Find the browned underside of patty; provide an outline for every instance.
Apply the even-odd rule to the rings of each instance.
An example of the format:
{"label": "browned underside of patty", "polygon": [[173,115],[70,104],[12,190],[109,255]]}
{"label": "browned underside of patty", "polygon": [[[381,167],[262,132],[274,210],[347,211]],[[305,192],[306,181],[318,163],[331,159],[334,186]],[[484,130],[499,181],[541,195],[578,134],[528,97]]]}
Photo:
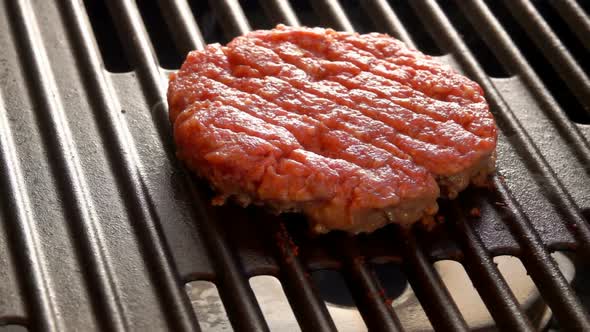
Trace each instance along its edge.
{"label": "browned underside of patty", "polygon": [[264,204],[280,212],[288,210],[303,211],[311,220],[317,232],[339,229],[352,232],[371,231],[389,222],[408,224],[436,212],[436,198],[441,194],[453,198],[471,182],[478,181],[493,171],[496,136],[495,124],[478,85],[389,36],[377,34],[359,35],[320,29],[278,27],[270,31],[257,31],[235,39],[225,47],[210,44],[205,50],[191,52],[178,74],[172,76],[168,94],[171,120],[174,124],[178,156],[200,175],[207,178],[220,195],[216,202],[221,203],[229,196],[244,204]]}

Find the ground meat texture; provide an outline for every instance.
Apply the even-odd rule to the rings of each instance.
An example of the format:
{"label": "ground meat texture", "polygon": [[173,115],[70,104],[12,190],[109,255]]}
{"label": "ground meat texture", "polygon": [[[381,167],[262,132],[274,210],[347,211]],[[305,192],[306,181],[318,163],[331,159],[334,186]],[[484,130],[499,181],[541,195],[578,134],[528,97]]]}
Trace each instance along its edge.
{"label": "ground meat texture", "polygon": [[171,75],[168,98],[178,157],[199,175],[207,179],[218,193],[213,203],[222,205],[229,197],[243,205],[254,204],[265,205],[277,212],[300,211],[307,215],[314,231],[342,230],[354,233],[372,231],[388,223],[407,225],[436,213],[438,196],[453,198],[471,182],[479,183],[493,170],[497,135],[494,121],[480,87],[473,81],[389,36],[375,33],[362,35],[317,28],[293,28],[279,26],[272,30],[255,31],[235,39],[225,46],[213,43],[202,50],[190,52],[179,73]]}

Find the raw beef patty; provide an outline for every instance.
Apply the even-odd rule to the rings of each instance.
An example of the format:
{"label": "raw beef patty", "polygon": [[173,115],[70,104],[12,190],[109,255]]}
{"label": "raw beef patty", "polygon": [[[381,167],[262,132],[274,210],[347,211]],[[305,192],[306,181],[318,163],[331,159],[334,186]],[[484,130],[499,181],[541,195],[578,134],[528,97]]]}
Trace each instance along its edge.
{"label": "raw beef patty", "polygon": [[255,31],[236,38],[225,46],[214,44],[190,53],[179,72],[171,75],[168,98],[178,157],[200,176],[207,179],[218,194],[213,203],[222,204],[230,197],[243,205],[264,204],[277,212],[300,211],[308,216],[314,231],[321,233],[336,229],[352,232],[369,232],[390,222],[406,225],[436,213],[438,196],[453,198],[471,182],[479,182],[493,170],[497,135],[494,121],[479,85],[446,66],[387,35],[374,33],[362,35],[319,28],[289,28],[281,25],[272,30]]}

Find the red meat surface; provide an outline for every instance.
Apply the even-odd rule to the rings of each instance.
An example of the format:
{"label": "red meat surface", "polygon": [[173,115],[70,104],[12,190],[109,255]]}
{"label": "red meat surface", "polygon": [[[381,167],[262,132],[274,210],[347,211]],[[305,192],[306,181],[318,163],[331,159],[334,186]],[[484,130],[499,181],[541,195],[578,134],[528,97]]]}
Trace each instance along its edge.
{"label": "red meat surface", "polygon": [[391,222],[407,225],[437,212],[436,199],[441,195],[453,198],[471,182],[477,182],[493,171],[497,135],[494,121],[479,85],[446,66],[389,36],[375,33],[362,35],[319,28],[293,28],[280,26],[272,30],[255,31],[235,39],[225,46],[214,44],[190,53],[179,72],[171,76],[168,98],[178,157],[202,177],[206,178],[220,195],[213,202],[221,204],[231,197],[242,205],[263,204],[278,212],[299,211],[306,213],[316,233],[335,229],[353,232],[368,232]]}

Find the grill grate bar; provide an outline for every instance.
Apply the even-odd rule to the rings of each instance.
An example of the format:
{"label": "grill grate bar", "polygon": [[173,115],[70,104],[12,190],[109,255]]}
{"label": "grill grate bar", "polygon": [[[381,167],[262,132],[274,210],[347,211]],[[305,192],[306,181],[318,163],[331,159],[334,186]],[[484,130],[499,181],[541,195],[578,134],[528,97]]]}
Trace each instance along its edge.
{"label": "grill grate bar", "polygon": [[[159,6],[164,14],[165,20],[168,25],[169,30],[172,34],[178,50],[183,55],[195,49],[201,49],[205,46],[203,38],[189,6],[185,0],[159,0]],[[178,28],[178,24],[182,24],[182,28]]]}
{"label": "grill grate bar", "polygon": [[590,321],[582,306],[574,294],[570,286],[559,270],[555,262],[541,243],[540,237],[536,233],[527,217],[522,213],[522,209],[510,196],[510,194],[505,187],[496,180],[496,190],[500,194],[502,202],[515,214],[513,219],[510,220],[510,226],[513,232],[517,234],[523,252],[521,259],[528,273],[536,284],[539,291],[552,310],[555,316],[560,323],[562,327],[574,330],[585,330],[590,328]]}
{"label": "grill grate bar", "polygon": [[[477,73],[478,64],[475,60],[466,60],[474,57],[459,38],[450,37],[449,32],[445,34],[446,39],[454,40],[457,46],[453,47],[465,62],[472,63],[474,75],[484,87],[496,109],[500,111],[497,115],[504,123],[504,127],[517,134],[511,138],[520,140],[515,143],[523,146],[522,153],[526,155],[524,159],[542,176],[547,188],[553,189],[548,194],[559,206],[565,220],[569,221],[572,230],[578,238],[578,242],[582,250],[586,255],[590,255],[590,228],[572,198],[531,139],[513,113],[505,103],[483,72]],[[590,147],[577,128],[567,118],[563,112],[556,104],[516,47],[483,2],[459,2],[460,7],[484,37],[491,37],[485,41],[494,46],[493,50],[503,50],[498,55],[501,61],[505,61],[507,56],[515,61],[511,64],[516,66],[516,70],[532,87],[531,89],[544,104],[549,116],[555,120],[556,124],[563,128],[563,133],[572,141],[572,145],[578,150],[576,155],[580,157],[582,164],[590,165]],[[448,22],[447,27],[455,30]]]}
{"label": "grill grate bar", "polygon": [[573,32],[577,34],[578,39],[582,42],[586,49],[590,51],[590,39],[587,37],[590,36],[590,19],[584,14],[584,10],[573,0],[551,0],[550,3],[560,14]]}
{"label": "grill grate bar", "polygon": [[[143,84],[144,92],[156,116],[164,114],[165,101],[162,86],[163,82],[160,75],[155,56],[147,38],[147,34],[141,25],[141,19],[137,10],[129,1],[109,1],[109,9],[119,32],[122,36],[127,36],[131,32],[134,37],[127,40],[125,52],[129,52]],[[166,312],[171,315],[170,320],[176,324],[178,330],[190,331],[198,329],[194,324],[194,315],[179,280],[177,273],[173,267],[169,253],[163,242],[163,237],[160,232],[159,226],[155,220],[141,219],[135,222],[142,227],[143,243],[146,248],[154,275],[158,282],[161,295],[168,309]],[[162,136],[168,121],[158,120],[160,134]],[[166,138],[161,141],[167,142]]]}
{"label": "grill grate bar", "polygon": [[263,225],[264,228],[269,228],[274,237],[271,241],[274,243],[277,260],[280,265],[281,281],[287,297],[293,308],[295,308],[294,313],[300,326],[305,330],[314,331],[337,331],[335,324],[330,315],[324,302],[319,295],[309,274],[299,258],[291,244],[290,236],[283,223],[275,218],[271,218],[268,223]]}
{"label": "grill grate bar", "polygon": [[[177,331],[200,331],[199,325],[184,291],[177,267],[190,278],[202,277],[201,262],[213,263],[203,278],[216,282],[233,329],[268,332],[269,328],[248,281],[248,276],[263,273],[278,275],[301,329],[316,331],[336,331],[336,327],[308,271],[321,266],[340,269],[369,330],[404,330],[392,307],[386,300],[373,268],[361,254],[373,253],[362,239],[332,233],[329,250],[306,242],[301,256],[282,220],[257,211],[256,223],[263,231],[235,235],[221,222],[225,211],[210,206],[194,177],[176,162],[166,106],[164,70],[160,66],[147,33],[137,4],[131,0],[109,0],[109,8],[135,72],[115,77],[105,71],[83,4],[78,0],[62,0],[35,13],[29,0],[4,1],[10,36],[6,36],[6,44],[16,43],[17,57],[8,52],[9,80],[16,77],[14,89],[25,83],[23,100],[6,93],[6,107],[0,91],[0,187],[7,193],[0,198],[0,219],[5,218],[11,257],[19,264],[14,267],[23,279],[23,294],[17,288],[8,294],[23,307],[0,312],[0,325],[13,321],[37,330],[56,331],[75,326],[122,331],[149,314],[139,312],[135,302],[128,297],[128,284],[154,286],[158,321]],[[542,155],[543,144],[533,141],[526,130],[530,122],[521,122],[505,100],[500,84],[496,85],[461,38],[435,0],[424,0],[410,3],[437,42],[453,54],[445,58],[459,63],[468,75],[476,79],[485,90],[504,137],[519,156],[519,165],[538,178],[534,182],[567,226],[568,245],[590,258],[590,228],[573,198],[550,165],[553,155]],[[590,330],[590,319],[540,237],[543,220],[532,222],[515,190],[511,193],[501,177],[496,177],[490,199],[504,207],[492,207],[519,243],[512,245],[563,329]],[[194,237],[189,256],[197,258],[193,266],[171,255],[163,232],[177,234],[159,216],[177,220],[164,211],[152,189],[153,179],[145,168],[145,153],[130,132],[142,127],[124,120],[113,87],[127,89],[135,74],[143,95],[151,109],[151,118],[142,118],[152,131],[152,120],[165,151],[158,158],[186,183],[181,200],[191,200]],[[531,324],[495,265],[482,229],[468,221],[458,202],[444,203],[440,213],[448,215],[447,230],[439,229],[448,239],[500,329],[531,332]],[[590,165],[590,142],[564,112],[537,73],[483,0],[457,3],[505,68],[520,76],[511,83],[525,84],[549,119],[569,143],[566,153],[575,153],[577,164]],[[427,244],[425,233],[390,229],[381,234],[396,243],[378,255],[402,255],[405,272],[433,327],[442,330],[468,330],[467,324],[437,272],[426,249],[442,250],[436,245]],[[114,201],[131,223],[128,241],[138,241],[140,269],[151,280],[143,284],[134,282],[135,276],[119,275],[121,263],[111,256],[119,244],[106,235],[112,230],[99,220],[103,212],[93,189],[101,178],[84,168],[91,159],[82,154],[83,145],[96,141],[108,146],[97,150],[108,171],[109,192],[122,194]],[[570,53],[540,13],[528,0],[519,0],[506,6],[582,104],[590,107],[590,80],[575,57],[579,45]],[[387,0],[363,1],[350,8],[350,3],[336,0],[310,1],[321,20],[339,30],[355,30],[344,8],[358,10],[361,4],[377,25],[413,46],[413,40]],[[179,53],[206,47],[187,0],[159,0],[159,5]],[[50,196],[59,202],[45,204],[32,192],[37,184],[28,178],[36,161],[20,154],[21,122],[12,123],[13,103],[27,105],[33,106],[20,121],[27,121],[30,112],[36,122],[23,128],[42,142],[42,184],[49,183]],[[228,38],[251,31],[239,0],[210,1]],[[575,0],[551,1],[553,5],[589,51],[590,20]],[[90,108],[81,119],[90,122],[93,135],[78,141],[80,134],[68,111],[79,106],[68,98],[72,80],[81,83],[80,94]],[[259,0],[271,21],[299,25],[299,20],[288,0]],[[58,208],[59,224],[48,228],[37,205]],[[50,259],[52,249],[50,243],[67,255],[67,264]],[[65,32],[66,37],[43,30],[48,19]],[[71,237],[62,248],[53,235],[46,237],[47,230]],[[50,46],[52,41],[64,42],[66,52],[57,52]],[[61,294],[58,286],[67,281],[73,289]],[[73,65],[58,59],[61,55],[76,61]],[[74,315],[65,309],[80,304]],[[263,239],[258,247],[247,245]],[[10,280],[0,285],[14,286]],[[18,64],[12,72],[12,61]]]}
{"label": "grill grate bar", "polygon": [[[313,285],[309,280],[309,277],[298,256],[293,253],[293,249],[288,245],[285,245],[286,237],[290,236],[285,230],[280,228],[278,220],[271,220],[270,225],[264,225],[265,228],[269,228],[273,230],[274,237],[283,239],[283,244],[276,241],[272,241],[276,246],[276,252],[279,254],[278,261],[281,265],[281,278],[287,297],[292,303],[294,308],[302,308],[294,311],[297,320],[301,326],[312,331],[336,331],[336,327],[323,301],[322,301]],[[195,44],[180,45],[180,47],[194,49],[199,49],[199,45]],[[183,21],[182,16],[180,24],[181,29],[192,23]],[[246,18],[238,13],[237,19],[241,20]],[[183,30],[176,33],[185,33]]]}
{"label": "grill grate bar", "polygon": [[[298,317],[299,323],[308,326],[314,330],[327,331],[334,330],[335,326],[330,317],[324,304],[320,299],[316,291],[308,281],[301,263],[298,257],[287,247],[280,247],[277,251],[289,257],[283,260],[279,259],[279,262],[285,263],[283,267],[289,271],[284,273],[284,278],[288,279],[293,278],[285,286],[289,286],[286,290],[289,294],[289,300],[294,299],[297,303],[296,307],[306,308],[304,310],[294,312],[297,316],[301,312],[309,311],[309,314],[303,314],[302,317]],[[173,23],[181,23],[175,26],[175,33],[183,35],[192,33],[189,27],[193,18],[182,16],[174,19]],[[177,47],[190,50],[201,49],[204,44],[201,36],[191,36],[183,41],[181,45],[177,45]],[[263,226],[273,228],[275,237],[281,233],[275,223]],[[179,7],[187,4],[183,0],[179,0],[175,2]],[[310,313],[316,313],[314,316]],[[277,244],[275,240],[273,243]]]}
{"label": "grill grate bar", "polygon": [[364,1],[361,3],[365,6],[367,13],[373,17],[383,29],[405,43],[414,49],[416,46],[412,38],[386,0],[376,0],[374,1]]}
{"label": "grill grate bar", "polygon": [[533,331],[533,327],[521,308],[509,287],[486,249],[473,228],[465,218],[461,212],[457,202],[453,202],[451,207],[452,213],[451,218],[453,223],[449,223],[452,233],[456,234],[461,246],[464,256],[463,263],[467,272],[492,316],[500,329],[512,331]]}
{"label": "grill grate bar", "polygon": [[[216,284],[233,327],[249,331],[269,331],[268,327],[262,313],[254,294],[248,283],[246,278],[222,232],[214,217],[214,212],[208,207],[198,206],[198,211],[199,219],[203,226],[203,233],[216,273]],[[208,200],[201,197],[193,183],[189,182],[190,190],[196,202],[205,202]],[[188,181],[193,181],[190,177]]]}
{"label": "grill grate bar", "polygon": [[[467,266],[466,270],[489,310],[497,324],[504,329],[515,331],[532,331],[533,328],[530,323],[495,264],[470,225],[456,213],[453,219],[460,234],[459,238],[465,259],[463,263]],[[392,22],[387,25],[392,33],[411,47],[415,47],[412,38],[397,17],[389,5],[385,3],[386,8],[379,7],[370,9],[376,15],[389,12],[387,20]]]}
{"label": "grill grate bar", "polygon": [[[499,325],[507,329],[514,331],[529,331],[533,329],[529,321],[517,302],[515,298],[495,264],[472,228],[463,218],[459,218],[460,213],[455,213],[453,220],[461,234],[458,237],[462,244],[462,248],[465,259],[463,263],[469,266],[466,270],[472,278],[471,278],[489,309],[492,314],[499,317],[493,317]],[[415,47],[411,37],[405,28],[399,21],[396,14],[386,2],[385,4],[386,8],[379,7],[371,10],[383,13],[390,12],[388,20],[395,21],[389,24],[392,33],[397,36],[404,36],[401,40],[412,47]]]}
{"label": "grill grate bar", "polygon": [[389,304],[385,298],[383,290],[373,271],[367,267],[364,258],[359,251],[357,240],[347,235],[341,235],[337,242],[337,246],[343,256],[343,275],[353,296],[357,306],[362,315],[366,325],[371,330],[403,331],[403,328],[390,303]]}
{"label": "grill grate bar", "polygon": [[590,329],[590,321],[588,316],[570,286],[561,273],[553,259],[542,244],[538,235],[534,230],[531,223],[526,216],[522,213],[522,209],[511,197],[505,186],[501,184],[499,179],[496,179],[496,187],[497,193],[501,196],[500,200],[514,213],[514,217],[509,222],[511,229],[517,236],[523,252],[521,259],[527,271],[537,286],[541,294],[553,311],[554,315],[560,323],[562,327],[574,330],[585,330]]}
{"label": "grill grate bar", "polygon": [[[108,124],[105,128],[109,131],[104,134],[113,148],[109,149],[112,155],[110,159],[115,159],[116,167],[113,167],[122,175],[118,177],[126,191],[131,194],[125,195],[127,207],[132,214],[135,220],[149,220],[148,224],[154,224],[153,216],[149,210],[147,202],[149,198],[141,184],[141,174],[139,174],[138,157],[136,151],[130,147],[130,138],[126,137],[122,123],[117,118],[118,108],[114,103],[114,99],[109,90],[98,52],[90,34],[91,28],[88,20],[84,19],[84,10],[77,1],[64,1],[62,9],[69,22],[70,31],[76,44],[77,50],[80,54],[78,58],[85,63],[81,68],[87,69],[87,84],[95,97],[96,107],[101,110],[97,113],[101,121]],[[196,330],[198,331],[198,325],[194,316],[185,316],[189,319],[185,323],[184,330],[190,330],[189,325],[197,326]],[[186,308],[191,304],[184,298],[180,305]]]}
{"label": "grill grate bar", "polygon": [[530,91],[535,95],[536,99],[542,103],[542,108],[559,128],[561,133],[570,143],[570,147],[574,148],[581,163],[588,165],[590,164],[590,144],[584,137],[576,126],[571,123],[566,114],[558,107],[556,102],[543,85],[542,81],[527,62],[523,55],[497,20],[489,10],[483,1],[479,0],[474,2],[468,1],[459,1],[458,5],[479,32],[482,37],[503,65],[507,67],[511,73],[517,74],[526,81],[530,87]]}
{"label": "grill grate bar", "polygon": [[[152,113],[157,112],[155,116],[163,120],[168,118],[164,107],[166,99],[164,91],[164,87],[166,83],[160,72],[156,55],[147,35],[147,33],[142,25],[142,20],[136,7],[127,0],[116,1],[112,0],[108,2],[108,7],[118,32],[124,41],[128,41],[124,44],[126,54],[136,70],[140,78],[144,92],[149,104],[152,108]],[[159,125],[161,140],[165,143],[169,141],[167,134],[169,128],[168,121],[162,121]],[[172,144],[169,143],[164,146],[172,148]]]}
{"label": "grill grate bar", "polygon": [[[203,224],[203,237],[209,249],[217,275],[217,286],[233,326],[254,331],[268,331],[268,327],[253,293],[237,263],[217,224],[213,219],[213,211],[207,206],[195,206],[199,219]],[[142,25],[138,10],[130,1],[111,1],[110,8],[118,29],[122,35],[128,36],[128,33],[135,37],[129,39],[127,51],[132,59],[137,62],[138,72],[147,91],[146,95],[151,105],[160,105],[158,111],[162,114],[156,114],[154,122],[168,126],[168,121],[165,107],[166,103],[162,78],[159,71],[157,62],[146,31]],[[186,178],[195,202],[206,202],[200,196],[191,177],[183,169],[183,174]],[[185,300],[185,293],[180,289],[178,295],[175,291],[174,296],[178,298],[175,303]],[[188,325],[188,315],[193,316],[190,308],[185,308],[182,312]],[[162,141],[168,142],[169,131],[165,132],[162,128]],[[170,147],[169,151],[175,151],[169,143]],[[176,281],[170,280],[170,282],[179,283]],[[190,45],[191,48],[198,45]]]}
{"label": "grill grate bar", "polygon": [[[345,276],[352,291],[356,301],[362,305],[358,306],[362,313],[369,328],[386,327],[391,330],[402,330],[401,324],[393,312],[392,308],[384,303],[382,296],[379,292],[378,282],[364,264],[359,264],[359,256],[352,253],[348,252],[345,258],[346,263],[345,266],[346,271]],[[349,19],[342,13],[342,15],[334,14],[330,15],[338,18],[343,26],[351,25]],[[231,15],[238,20],[247,19],[241,10]],[[340,243],[340,247],[344,250],[349,249],[351,245],[355,246],[357,244],[345,243]],[[283,7],[281,15],[288,16],[290,7]],[[235,26],[239,24],[235,23],[229,26]],[[316,311],[313,316],[319,316]],[[449,297],[447,301],[453,301]],[[278,259],[281,262],[285,259]],[[289,289],[289,284],[287,284],[287,289]],[[295,264],[299,263],[295,260]]]}
{"label": "grill grate bar", "polygon": [[319,17],[325,17],[325,18],[335,30],[339,30],[343,31],[352,32],[354,31],[354,27],[347,17],[344,10],[338,1],[339,0],[319,0],[317,1],[311,1],[312,6],[317,13]]}
{"label": "grill grate bar", "polygon": [[506,1],[505,3],[515,17],[522,25],[536,45],[550,62],[566,83],[569,88],[586,108],[586,112],[590,110],[590,80],[584,71],[579,65],[565,46],[531,3],[525,0],[520,0],[516,1]]}
{"label": "grill grate bar", "polygon": [[47,272],[44,270],[39,251],[40,245],[37,238],[33,219],[31,205],[27,196],[21,168],[17,157],[16,146],[13,140],[9,124],[7,120],[3,101],[0,95],[0,145],[0,167],[1,173],[0,180],[1,188],[5,189],[2,198],[8,208],[5,215],[12,220],[12,226],[11,233],[16,235],[13,239],[18,249],[15,256],[20,263],[21,273],[25,282],[25,289],[32,300],[28,301],[30,311],[27,315],[32,327],[45,331],[57,331],[57,320],[55,304],[52,302],[48,283]]}
{"label": "grill grate bar", "polygon": [[[404,261],[408,260],[411,262],[403,264],[408,268],[411,267],[408,275],[410,283],[419,283],[414,289],[423,304],[424,299],[428,298],[428,304],[423,305],[427,315],[435,327],[441,324],[446,327],[453,327],[460,330],[464,327],[466,330],[466,324],[456,305],[432,266],[427,260],[419,247],[412,240],[405,249],[416,250],[412,254],[405,250],[404,257]],[[345,14],[340,6],[340,11],[334,7],[326,6],[325,10],[331,17],[336,18],[340,21],[341,26],[353,26]],[[349,272],[357,275],[363,272],[358,270]],[[443,305],[446,310],[439,310]],[[423,273],[427,279],[423,279]],[[344,245],[341,247],[345,248],[348,246]],[[353,260],[352,265],[356,264]],[[368,284],[363,286],[370,287]],[[433,302],[430,302],[432,298]]]}
{"label": "grill grate bar", "polygon": [[[174,36],[174,42],[177,48],[184,54],[194,50],[202,50],[205,46],[205,40],[200,32],[194,17],[186,0],[175,0],[173,1],[160,1],[160,6],[163,12],[175,13],[178,12],[183,12],[183,15],[174,15],[170,14],[165,16],[166,23],[170,27],[170,31]],[[165,9],[162,7],[168,7]]]}
{"label": "grill grate bar", "polygon": [[271,19],[274,19],[273,23],[283,23],[290,26],[300,26],[300,23],[288,0],[262,0],[261,3],[267,14]]}
{"label": "grill grate bar", "polygon": [[[285,285],[285,289],[288,293],[290,301],[296,301],[296,308],[307,308],[301,312],[296,309],[295,313],[301,326],[308,326],[314,330],[321,328],[327,331],[336,329],[334,324],[325,306],[319,298],[314,288],[310,283],[305,271],[298,259],[293,253],[291,248],[283,243],[278,245],[278,250],[282,256],[278,260],[288,281]],[[375,279],[370,277],[368,272],[365,268],[353,263],[351,279],[360,282],[360,288],[351,282],[352,289],[356,296],[357,300],[363,301],[371,310],[364,310],[363,313],[372,315],[365,320],[371,324],[382,327],[386,326],[393,330],[401,330],[401,325],[393,313],[391,307],[386,306],[379,292]],[[238,20],[247,20],[242,10],[231,15]],[[283,6],[281,15],[289,16],[290,6]],[[284,237],[290,235],[284,230],[277,229],[274,233]],[[271,228],[278,227],[271,224]],[[367,298],[368,291],[371,297]],[[306,292],[301,292],[302,288]],[[236,27],[237,23],[232,25]]]}
{"label": "grill grate bar", "polygon": [[409,281],[424,310],[432,325],[438,329],[446,331],[469,331],[468,327],[457,306],[430,261],[416,242],[415,235],[410,232],[400,232],[400,243],[403,243],[402,248],[403,259],[402,264]]}
{"label": "grill grate bar", "polygon": [[[97,297],[102,310],[106,315],[105,323],[113,330],[122,330],[127,324],[124,317],[120,299],[120,295],[114,286],[111,267],[106,257],[105,246],[99,234],[98,222],[76,150],[59,97],[58,89],[49,64],[49,60],[44,47],[33,11],[27,0],[14,2],[12,9],[13,21],[20,33],[21,48],[26,56],[29,72],[28,80],[36,92],[37,104],[43,108],[42,116],[44,122],[50,123],[49,139],[56,152],[53,157],[61,172],[56,178],[61,180],[60,193],[77,222],[71,223],[78,226],[77,231],[82,235],[81,246],[88,261],[89,275],[92,279],[91,285],[100,296]],[[54,315],[53,322],[47,322],[53,328],[63,328],[64,322]]]}
{"label": "grill grate bar", "polygon": [[[422,303],[423,299],[428,298],[428,304],[423,305],[427,315],[435,327],[441,324],[446,327],[453,327],[457,329],[466,328],[466,324],[459,310],[440,279],[418,246],[414,246],[404,253],[404,261],[409,260],[409,263],[404,264],[406,267],[415,265],[414,270],[408,274],[410,283],[419,283],[414,288]],[[340,9],[332,6],[327,6],[323,8],[329,15],[333,21],[338,21],[339,27],[352,26],[352,24],[340,6],[337,4]],[[351,270],[353,276],[368,272],[357,270],[362,267],[355,267],[357,271]],[[374,287],[369,280],[364,280],[370,284],[365,284],[364,287]],[[441,306],[445,306],[445,310],[440,311]],[[392,322],[392,325],[398,324],[399,326],[399,322]],[[392,318],[387,318],[397,320],[395,316]],[[428,278],[423,280],[423,275]],[[414,251],[411,255],[408,251]],[[363,274],[357,277],[365,277]],[[410,246],[415,243],[411,241]],[[344,245],[341,247],[345,248],[348,246]],[[355,293],[356,289],[352,288]]]}
{"label": "grill grate bar", "polygon": [[[499,201],[503,202],[514,215],[512,220],[508,224],[512,231],[517,236],[523,252],[522,260],[531,276],[537,285],[563,327],[574,329],[590,329],[588,318],[567,282],[542,243],[539,236],[518,204],[511,196],[503,183],[496,177],[494,181]],[[424,22],[433,22],[431,28],[439,38],[436,39],[442,44],[448,45],[472,76],[478,80],[487,93],[489,102],[498,110],[497,116],[505,120],[505,126],[513,127],[520,132],[518,137],[526,137],[520,125],[500,98],[487,77],[442,11],[434,1],[423,1],[417,11],[422,15]],[[533,157],[539,158],[541,156],[530,141],[531,148],[526,150]]]}
{"label": "grill grate bar", "polygon": [[220,0],[218,1],[210,1],[210,3],[223,27],[223,28],[228,39],[231,39],[236,36],[244,34],[251,30],[251,29],[246,16],[237,0]]}

